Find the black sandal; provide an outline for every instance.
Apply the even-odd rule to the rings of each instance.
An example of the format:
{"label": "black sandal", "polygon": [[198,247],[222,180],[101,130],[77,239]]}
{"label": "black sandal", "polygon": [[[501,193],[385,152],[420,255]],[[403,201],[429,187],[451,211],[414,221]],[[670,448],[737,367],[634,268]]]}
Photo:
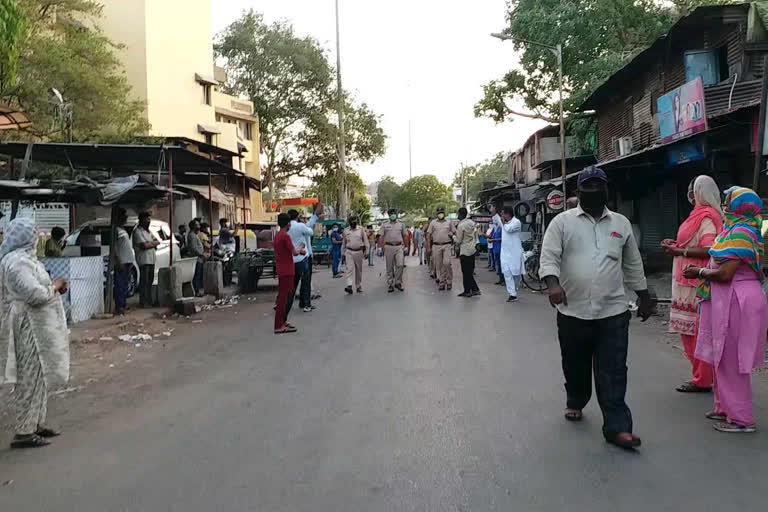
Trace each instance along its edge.
{"label": "black sandal", "polygon": [[17,435],[11,443],[11,448],[16,449],[37,448],[46,446],[52,443],[37,434],[30,434],[21,436]]}
{"label": "black sandal", "polygon": [[567,410],[564,414],[565,419],[572,422],[577,422],[582,420],[583,419],[583,415],[582,411],[572,410],[568,411]]}
{"label": "black sandal", "polygon": [[60,436],[62,432],[60,432],[48,427],[39,427],[36,433],[39,436],[45,438],[51,438]]}
{"label": "black sandal", "polygon": [[678,386],[675,390],[682,393],[708,393],[712,391],[712,387],[700,387],[696,385],[691,382],[685,382]]}

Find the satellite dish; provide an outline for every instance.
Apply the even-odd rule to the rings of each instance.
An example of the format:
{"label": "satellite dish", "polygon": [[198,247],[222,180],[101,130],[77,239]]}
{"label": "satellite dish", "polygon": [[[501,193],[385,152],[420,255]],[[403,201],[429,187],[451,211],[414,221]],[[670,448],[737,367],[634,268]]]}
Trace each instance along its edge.
{"label": "satellite dish", "polygon": [[49,92],[54,100],[60,105],[64,104],[64,99],[61,93],[55,88],[51,88],[50,87]]}

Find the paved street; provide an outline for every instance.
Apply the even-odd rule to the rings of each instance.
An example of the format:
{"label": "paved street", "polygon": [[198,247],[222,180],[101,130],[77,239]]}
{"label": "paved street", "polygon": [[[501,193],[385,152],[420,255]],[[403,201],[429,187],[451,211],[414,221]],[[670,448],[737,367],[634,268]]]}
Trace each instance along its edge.
{"label": "paved street", "polygon": [[[730,436],[715,432],[703,415],[710,405],[711,396],[683,396],[672,390],[686,374],[686,363],[678,350],[660,341],[660,324],[642,326],[633,319],[629,401],[644,445],[639,453],[626,453],[604,443],[600,433],[601,418],[594,402],[586,411],[586,422],[574,426],[561,419],[564,400],[553,314],[544,297],[523,293],[520,304],[505,305],[503,288],[491,286],[492,275],[478,265],[483,297],[461,300],[454,294],[437,294],[425,271],[409,261],[405,294],[386,294],[381,260],[366,276],[364,298],[343,296],[344,280],[330,280],[324,266],[316,280],[324,295],[313,314],[293,313],[299,335],[273,337],[270,299],[255,303],[240,302],[237,317],[226,311],[215,312],[209,324],[190,326],[168,351],[132,367],[91,393],[52,403],[52,422],[68,429],[50,448],[24,453],[0,450],[0,510],[7,511],[455,511],[633,511],[754,510],[764,507],[768,430],[753,436]],[[754,385],[759,423],[768,426],[768,387],[762,379]]]}

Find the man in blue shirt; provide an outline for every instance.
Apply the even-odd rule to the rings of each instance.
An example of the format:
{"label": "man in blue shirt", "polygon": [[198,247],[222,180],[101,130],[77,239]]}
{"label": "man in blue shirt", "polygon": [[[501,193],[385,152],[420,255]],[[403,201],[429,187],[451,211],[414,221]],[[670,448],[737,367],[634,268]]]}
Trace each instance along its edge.
{"label": "man in blue shirt", "polygon": [[293,257],[295,270],[294,283],[294,289],[299,291],[299,295],[300,299],[299,306],[305,312],[309,312],[315,309],[311,304],[311,267],[309,263],[312,254],[311,249],[311,239],[314,233],[313,228],[318,219],[318,215],[322,213],[322,203],[318,202],[315,207],[315,211],[307,223],[302,223],[298,222],[299,214],[295,209],[289,210],[288,214],[291,221],[288,233],[292,240],[294,247],[298,247],[303,243],[306,249],[306,254],[300,254]]}
{"label": "man in blue shirt", "polygon": [[333,224],[330,237],[332,244],[331,252],[332,260],[332,273],[334,278],[344,277],[339,272],[339,267],[341,260],[341,249],[343,242],[343,235],[339,231],[339,224]]}

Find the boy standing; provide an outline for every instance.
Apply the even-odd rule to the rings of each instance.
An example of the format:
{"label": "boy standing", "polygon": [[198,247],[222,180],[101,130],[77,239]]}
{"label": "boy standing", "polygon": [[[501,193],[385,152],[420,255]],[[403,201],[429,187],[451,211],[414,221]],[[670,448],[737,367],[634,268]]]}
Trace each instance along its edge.
{"label": "boy standing", "polygon": [[286,321],[294,300],[294,256],[306,254],[305,243],[300,244],[298,248],[295,248],[288,232],[291,220],[287,214],[281,213],[278,217],[278,224],[280,231],[275,235],[274,244],[276,271],[279,283],[278,295],[276,303],[274,329],[275,334],[292,333],[298,330]]}

